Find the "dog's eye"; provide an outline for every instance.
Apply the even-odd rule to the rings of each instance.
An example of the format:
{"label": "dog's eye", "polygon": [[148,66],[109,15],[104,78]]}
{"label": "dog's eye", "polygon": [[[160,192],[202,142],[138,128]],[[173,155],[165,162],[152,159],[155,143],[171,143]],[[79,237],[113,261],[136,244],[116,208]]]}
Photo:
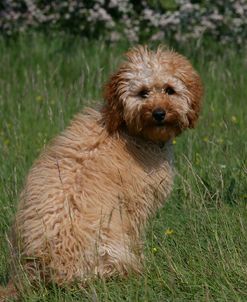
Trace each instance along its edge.
{"label": "dog's eye", "polygon": [[147,89],[141,89],[143,90],[139,91],[138,96],[142,98],[147,98],[149,95],[149,90]]}
{"label": "dog's eye", "polygon": [[171,95],[175,94],[175,90],[171,87],[169,86],[165,89],[165,93],[169,95]]}

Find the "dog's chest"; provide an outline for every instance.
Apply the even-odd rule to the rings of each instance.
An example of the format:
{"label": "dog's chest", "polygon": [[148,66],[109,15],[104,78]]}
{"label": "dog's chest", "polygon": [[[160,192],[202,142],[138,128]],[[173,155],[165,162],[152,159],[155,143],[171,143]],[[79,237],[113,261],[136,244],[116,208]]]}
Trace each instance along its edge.
{"label": "dog's chest", "polygon": [[122,143],[114,144],[111,147],[109,151],[110,155],[107,169],[109,177],[111,177],[114,181],[114,185],[111,190],[115,190],[115,193],[119,200],[139,211],[147,211],[152,212],[162,205],[165,199],[171,191],[173,178],[172,157],[172,152],[170,144],[167,144],[164,148],[160,148],[159,146],[128,141],[129,142],[123,141]]}

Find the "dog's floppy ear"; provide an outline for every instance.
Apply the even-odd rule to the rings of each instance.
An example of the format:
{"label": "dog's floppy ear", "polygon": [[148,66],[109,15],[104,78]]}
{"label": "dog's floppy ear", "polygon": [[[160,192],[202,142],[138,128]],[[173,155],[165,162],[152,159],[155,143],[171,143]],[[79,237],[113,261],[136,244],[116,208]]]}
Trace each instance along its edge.
{"label": "dog's floppy ear", "polygon": [[123,84],[122,78],[121,75],[121,70],[118,71],[118,72],[113,75],[112,76],[109,81],[105,86],[104,89],[104,100],[106,101],[106,105],[104,106],[102,111],[103,115],[104,121],[108,130],[110,133],[114,132],[122,125],[123,121],[123,106],[121,98],[121,84]]}
{"label": "dog's floppy ear", "polygon": [[190,109],[187,115],[187,116],[189,123],[189,128],[194,128],[196,123],[198,119],[201,108],[202,99],[203,95],[203,86],[200,78],[198,74],[194,74],[194,77],[188,81],[187,79],[187,82],[190,93]]}

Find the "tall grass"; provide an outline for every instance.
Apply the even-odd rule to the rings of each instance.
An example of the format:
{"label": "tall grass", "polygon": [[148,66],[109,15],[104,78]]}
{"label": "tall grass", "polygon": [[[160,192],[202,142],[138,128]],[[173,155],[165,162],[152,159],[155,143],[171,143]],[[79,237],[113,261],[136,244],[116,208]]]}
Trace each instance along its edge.
{"label": "tall grass", "polygon": [[[231,49],[203,49],[199,46],[180,50],[189,57],[202,76],[205,88],[205,95],[202,115],[196,129],[185,133],[174,141],[176,176],[174,190],[164,207],[150,223],[145,240],[145,248],[146,260],[142,277],[131,276],[124,280],[97,281],[84,289],[74,289],[44,288],[23,297],[23,301],[247,301],[247,138],[246,134],[247,98],[247,90],[246,55]],[[6,284],[8,276],[8,255],[5,237],[14,215],[19,193],[23,184],[28,169],[49,140],[66,126],[74,113],[89,105],[94,106],[101,100],[102,85],[120,61],[120,54],[127,49],[128,45],[117,45],[111,48],[103,42],[89,42],[77,39],[36,37],[29,37],[10,42],[0,40],[0,200],[0,281]]]}

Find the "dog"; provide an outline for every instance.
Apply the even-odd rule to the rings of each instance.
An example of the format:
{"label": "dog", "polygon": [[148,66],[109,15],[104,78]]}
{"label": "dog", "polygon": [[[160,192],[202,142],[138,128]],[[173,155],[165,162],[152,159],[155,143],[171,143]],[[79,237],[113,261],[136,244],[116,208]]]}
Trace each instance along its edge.
{"label": "dog", "polygon": [[201,79],[188,60],[174,51],[159,46],[155,52],[144,46],[138,46],[127,52],[126,58],[116,73],[112,75],[104,90],[105,103],[101,110],[87,109],[77,115],[66,130],[52,141],[34,164],[27,177],[25,186],[21,194],[13,229],[12,248],[15,260],[14,265],[21,264],[21,269],[30,280],[43,280],[47,283],[54,282],[59,286],[76,282],[82,284],[96,277],[105,279],[117,276],[126,276],[131,273],[141,273],[143,260],[142,245],[142,236],[148,219],[154,215],[170,194],[173,182],[172,140],[186,129],[194,127],[199,115],[202,101],[203,89]]}

